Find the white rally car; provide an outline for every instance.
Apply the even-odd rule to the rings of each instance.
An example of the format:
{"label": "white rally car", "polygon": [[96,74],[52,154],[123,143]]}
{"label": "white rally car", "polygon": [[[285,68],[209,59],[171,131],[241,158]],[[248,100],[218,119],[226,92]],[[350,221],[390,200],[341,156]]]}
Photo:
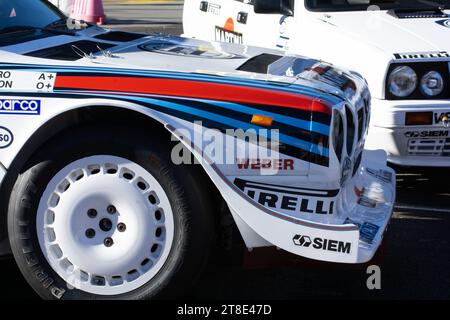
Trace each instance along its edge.
{"label": "white rally car", "polygon": [[364,151],[371,98],[366,83],[360,76],[319,61],[296,56],[283,56],[279,51],[174,37],[128,33],[75,23],[45,1],[27,0],[9,0],[0,2],[0,236],[5,254],[9,243],[18,266],[29,283],[44,298],[73,299],[96,298],[144,298],[172,296],[190,287],[203,266],[214,243],[215,228],[222,215],[231,214],[248,247],[275,246],[297,255],[330,262],[361,263],[371,259],[381,242],[392,212],[395,195],[395,173],[387,167],[385,151]]}
{"label": "white rally car", "polygon": [[387,152],[389,161],[398,165],[411,166],[450,166],[450,131],[448,127],[450,112],[450,77],[449,73],[450,51],[450,10],[450,1],[393,0],[383,1],[359,0],[185,0],[183,23],[185,36],[203,39],[241,43],[285,50],[292,53],[310,56],[350,68],[362,74],[368,81],[372,96],[372,117],[367,143],[367,148],[384,148]]}

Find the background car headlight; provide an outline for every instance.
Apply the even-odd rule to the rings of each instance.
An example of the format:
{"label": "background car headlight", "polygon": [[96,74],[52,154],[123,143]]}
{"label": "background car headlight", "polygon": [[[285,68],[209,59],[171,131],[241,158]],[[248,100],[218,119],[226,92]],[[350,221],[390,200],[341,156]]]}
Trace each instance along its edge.
{"label": "background car headlight", "polygon": [[389,77],[388,84],[390,92],[394,95],[398,97],[406,97],[412,94],[416,88],[418,83],[417,75],[415,71],[411,67],[405,66],[399,66],[392,71]]}
{"label": "background car headlight", "polygon": [[444,87],[444,83],[443,76],[438,72],[434,71],[430,71],[423,76],[421,80],[420,87],[423,93],[428,96],[434,96],[438,95],[443,92]]}

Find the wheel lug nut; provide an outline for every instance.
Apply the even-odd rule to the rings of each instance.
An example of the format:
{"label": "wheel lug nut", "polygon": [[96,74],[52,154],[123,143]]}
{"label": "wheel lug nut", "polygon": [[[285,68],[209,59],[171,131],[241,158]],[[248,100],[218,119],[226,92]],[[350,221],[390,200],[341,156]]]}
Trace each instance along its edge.
{"label": "wheel lug nut", "polygon": [[90,239],[95,237],[96,232],[95,231],[94,229],[87,229],[85,233],[86,237]]}
{"label": "wheel lug nut", "polygon": [[124,232],[126,229],[126,225],[123,223],[119,223],[117,226],[117,228],[119,232]]}
{"label": "wheel lug nut", "polygon": [[97,215],[97,211],[94,209],[89,209],[87,212],[88,217],[93,218],[95,218]]}
{"label": "wheel lug nut", "polygon": [[105,237],[104,244],[106,247],[111,247],[114,243],[112,238],[108,237],[106,239]]}
{"label": "wheel lug nut", "polygon": [[100,229],[105,232],[106,232],[110,231],[113,227],[113,224],[111,220],[107,218],[104,218],[100,220],[99,225]]}
{"label": "wheel lug nut", "polygon": [[107,207],[107,212],[110,214],[115,214],[117,210],[116,209],[113,205],[111,205]]}

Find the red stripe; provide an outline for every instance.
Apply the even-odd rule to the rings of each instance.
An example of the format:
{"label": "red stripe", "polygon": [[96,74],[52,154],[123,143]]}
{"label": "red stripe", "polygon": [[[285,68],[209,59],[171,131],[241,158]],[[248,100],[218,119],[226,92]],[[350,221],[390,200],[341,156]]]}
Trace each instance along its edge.
{"label": "red stripe", "polygon": [[209,83],[185,80],[124,77],[73,76],[65,76],[61,75],[56,78],[55,88],[96,90],[101,91],[107,91],[149,94],[195,98],[234,102],[287,107],[301,110],[314,111],[331,114],[331,109],[323,101],[298,94],[286,92],[227,84]]}

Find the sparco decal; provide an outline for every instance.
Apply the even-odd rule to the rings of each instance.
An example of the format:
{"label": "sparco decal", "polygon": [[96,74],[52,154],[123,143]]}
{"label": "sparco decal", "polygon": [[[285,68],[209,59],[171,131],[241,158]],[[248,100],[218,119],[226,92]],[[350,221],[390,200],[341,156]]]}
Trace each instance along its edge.
{"label": "sparco decal", "polygon": [[340,190],[323,190],[304,188],[289,187],[243,180],[236,177],[234,184],[249,196],[260,204],[268,208],[283,211],[297,212],[304,214],[312,214],[329,215],[334,213],[335,198]]}
{"label": "sparco decal", "polygon": [[447,130],[437,130],[433,131],[408,131],[405,133],[405,137],[410,138],[430,138],[445,137],[449,137],[449,131]]}
{"label": "sparco decal", "polygon": [[302,235],[296,235],[292,238],[295,245],[307,248],[310,248],[318,250],[323,250],[327,251],[334,252],[349,254],[351,253],[351,243],[347,242],[329,239],[317,237],[313,237]]}
{"label": "sparco decal", "polygon": [[41,102],[38,100],[33,100],[11,99],[0,99],[0,114],[9,114],[32,115],[39,115],[41,108]]}
{"label": "sparco decal", "polygon": [[13,136],[12,132],[8,129],[0,126],[0,149],[3,149],[9,147],[13,142],[14,137]]}

